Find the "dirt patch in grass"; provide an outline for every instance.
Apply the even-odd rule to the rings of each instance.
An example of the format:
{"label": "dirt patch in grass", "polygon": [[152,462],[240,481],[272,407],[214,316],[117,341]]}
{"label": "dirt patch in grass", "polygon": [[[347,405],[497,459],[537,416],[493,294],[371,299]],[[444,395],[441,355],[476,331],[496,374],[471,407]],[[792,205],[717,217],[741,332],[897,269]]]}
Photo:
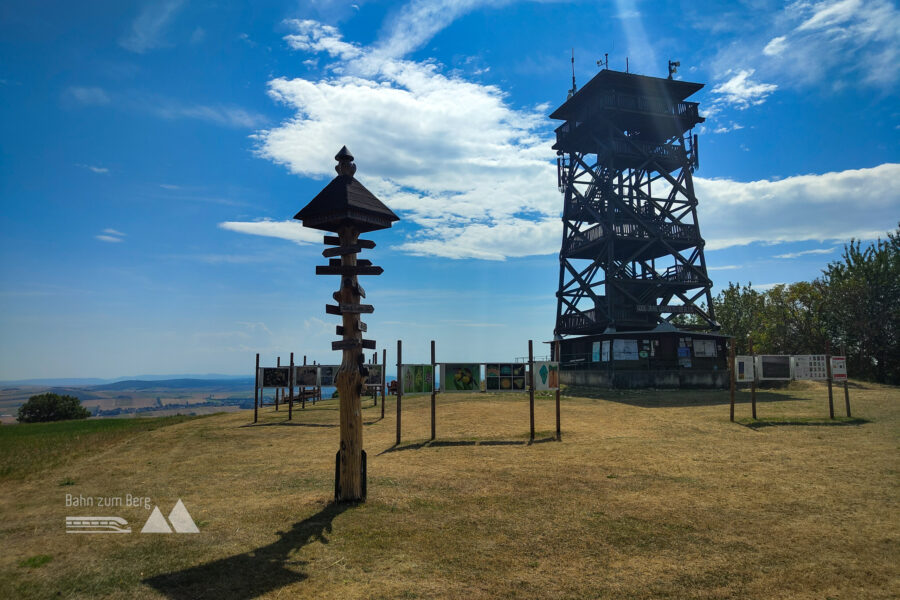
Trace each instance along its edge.
{"label": "dirt patch in grass", "polygon": [[[900,430],[897,388],[864,385],[853,390],[854,413],[860,421],[849,426],[790,426],[785,423],[828,420],[824,387],[773,389],[759,417],[783,426],[745,427],[728,421],[727,393],[643,392],[615,398],[563,398],[563,441],[529,444],[527,394],[438,396],[437,440],[430,441],[430,398],[404,397],[402,444],[395,446],[395,404],[389,398],[385,420],[366,402],[364,443],[368,456],[368,503],[352,506],[332,506],[334,456],[338,443],[336,402],[328,401],[294,412],[294,425],[283,425],[288,412],[264,408],[258,425],[247,426],[253,413],[226,414],[135,433],[127,441],[76,457],[63,467],[43,467],[40,477],[11,480],[0,491],[1,525],[0,596],[9,597],[192,598],[828,598],[891,598],[898,597]],[[150,512],[142,507],[115,509],[136,531],[130,535],[66,536],[64,494],[90,496],[145,495],[166,515],[180,497],[201,529],[198,535],[137,534]],[[538,439],[555,435],[555,405],[549,397],[536,402]],[[52,568],[24,569],[18,563],[40,554],[53,555]],[[740,392],[737,418],[749,416],[749,393]]]}

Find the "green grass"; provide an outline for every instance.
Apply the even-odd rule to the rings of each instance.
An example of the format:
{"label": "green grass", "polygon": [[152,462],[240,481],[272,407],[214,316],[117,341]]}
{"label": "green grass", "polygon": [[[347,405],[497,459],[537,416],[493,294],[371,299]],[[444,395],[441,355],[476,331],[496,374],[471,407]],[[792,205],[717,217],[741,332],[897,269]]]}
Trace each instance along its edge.
{"label": "green grass", "polygon": [[[173,416],[156,418],[106,419],[77,420],[46,423],[31,423],[0,427],[0,480],[25,478],[31,474],[39,474],[42,469],[59,465],[83,455],[120,442],[137,433],[156,429],[196,418],[191,416]],[[71,478],[60,479],[59,485],[72,485]]]}
{"label": "green grass", "polygon": [[41,554],[32,556],[19,562],[19,566],[23,568],[37,568],[42,566],[46,564],[52,560],[52,557],[49,555]]}

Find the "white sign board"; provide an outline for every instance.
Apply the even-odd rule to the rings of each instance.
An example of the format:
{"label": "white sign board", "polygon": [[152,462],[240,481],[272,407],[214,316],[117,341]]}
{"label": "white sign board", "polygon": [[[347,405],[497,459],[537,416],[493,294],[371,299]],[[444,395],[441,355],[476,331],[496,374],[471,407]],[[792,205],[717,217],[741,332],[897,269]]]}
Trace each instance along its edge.
{"label": "white sign board", "polygon": [[826,355],[797,355],[793,357],[793,378],[799,380],[823,380],[827,379]]}
{"label": "white sign board", "polygon": [[696,357],[717,357],[716,340],[698,339],[694,339],[693,343],[694,355]]}
{"label": "white sign board", "polygon": [[615,339],[613,342],[613,360],[639,360],[638,345],[637,340],[631,339]]}
{"label": "white sign board", "polygon": [[754,365],[752,356],[735,356],[735,379],[737,383],[746,382],[752,382],[754,378]]}
{"label": "white sign board", "polygon": [[535,390],[540,391],[544,391],[555,390],[559,388],[559,362],[543,361],[534,363],[534,380]]}
{"label": "white sign board", "polygon": [[842,356],[833,356],[831,359],[831,363],[832,379],[835,381],[846,381],[848,376],[847,372],[846,357]]}
{"label": "white sign board", "polygon": [[601,358],[602,362],[609,362],[610,358],[610,341],[605,339],[602,343],[602,347]]}

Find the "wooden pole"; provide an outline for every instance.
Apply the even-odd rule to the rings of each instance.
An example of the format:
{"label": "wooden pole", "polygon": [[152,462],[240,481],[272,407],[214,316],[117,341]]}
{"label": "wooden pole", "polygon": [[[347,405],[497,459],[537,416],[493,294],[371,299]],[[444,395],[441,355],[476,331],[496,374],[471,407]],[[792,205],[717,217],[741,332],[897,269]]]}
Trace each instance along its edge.
{"label": "wooden pole", "polygon": [[[280,388],[276,387],[275,392],[275,411],[277,412],[279,408],[279,394]],[[277,357],[277,364],[276,366],[280,368],[280,357]]]}
{"label": "wooden pole", "polygon": [[[848,376],[843,381],[844,398],[845,398],[846,415],[849,419],[851,416],[850,399],[849,395],[848,382]],[[846,366],[847,357],[845,345],[842,345],[841,352],[844,358]]]}
{"label": "wooden pole", "polygon": [[826,340],[826,370],[827,378],[828,398],[830,419],[834,419],[833,393],[832,384],[831,359],[831,355],[830,340]]}
{"label": "wooden pole", "polygon": [[560,399],[560,386],[559,377],[561,374],[560,343],[557,339],[556,344],[556,362],[558,363],[557,380],[557,387],[555,392],[556,408],[556,427],[557,441],[561,441],[561,422]]}
{"label": "wooden pole", "polygon": [[259,393],[259,355],[257,352],[256,357],[255,379],[254,400],[254,423],[256,423],[258,419]]}
{"label": "wooden pole", "polygon": [[294,370],[294,362],[293,351],[290,354],[290,361],[289,382],[290,386],[289,391],[289,413],[288,420],[292,420],[292,411],[294,396],[294,387],[295,383]]}
{"label": "wooden pole", "polygon": [[756,403],[756,393],[757,371],[756,367],[755,354],[753,350],[753,342],[751,337],[749,341],[749,346],[753,368],[753,377],[751,383],[751,394],[752,416],[754,420],[757,418]]}
{"label": "wooden pole", "polygon": [[431,440],[435,440],[436,436],[436,407],[435,378],[435,341],[431,339],[431,367],[432,371],[431,410]]}
{"label": "wooden pole", "polygon": [[381,406],[381,418],[383,419],[385,416],[385,410],[386,388],[386,349],[383,349],[383,358],[382,362],[383,366],[382,373]]}
{"label": "wooden pole", "polygon": [[[336,376],[340,409],[340,447],[338,452],[339,484],[335,496],[337,501],[360,501],[365,499],[363,492],[365,485],[362,480],[363,458],[363,436],[360,397],[362,382],[361,370],[363,361],[362,346],[362,336],[359,313],[342,310],[342,337],[345,342],[355,342],[342,348],[343,359]],[[340,305],[359,305],[360,297],[357,274],[341,276],[341,287],[338,293]],[[359,234],[351,225],[345,225],[338,231],[340,246],[348,247],[357,244]],[[352,267],[357,265],[357,255],[352,253],[341,256],[341,267]]]}
{"label": "wooden pole", "polygon": [[529,384],[530,419],[530,441],[533,442],[535,437],[534,397],[534,372],[533,349],[533,341],[529,340],[528,346]]}
{"label": "wooden pole", "polygon": [[734,423],[735,417],[735,401],[736,375],[735,352],[735,341],[733,337],[729,341],[729,358],[730,380],[730,421]]}
{"label": "wooden pole", "polygon": [[401,409],[402,387],[402,340],[397,340],[397,382],[396,419],[396,441],[395,445],[399,445],[401,440]]}

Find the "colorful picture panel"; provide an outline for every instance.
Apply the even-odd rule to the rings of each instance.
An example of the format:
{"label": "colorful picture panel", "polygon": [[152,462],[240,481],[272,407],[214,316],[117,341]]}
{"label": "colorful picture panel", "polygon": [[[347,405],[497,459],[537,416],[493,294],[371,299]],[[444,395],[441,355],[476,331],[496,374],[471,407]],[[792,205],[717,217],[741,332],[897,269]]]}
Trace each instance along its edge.
{"label": "colorful picture panel", "polygon": [[402,365],[402,392],[405,394],[428,393],[432,392],[433,380],[433,370],[430,364],[421,365]]}
{"label": "colorful picture panel", "polygon": [[511,391],[527,389],[525,376],[526,374],[526,365],[523,363],[487,363],[485,370],[485,389],[491,391]]}
{"label": "colorful picture panel", "polygon": [[535,390],[542,391],[555,390],[559,388],[559,362],[544,361],[544,362],[534,362],[535,375],[534,378]]}
{"label": "colorful picture panel", "polygon": [[476,392],[481,390],[480,364],[444,364],[442,367],[442,373],[441,380],[443,392]]}

